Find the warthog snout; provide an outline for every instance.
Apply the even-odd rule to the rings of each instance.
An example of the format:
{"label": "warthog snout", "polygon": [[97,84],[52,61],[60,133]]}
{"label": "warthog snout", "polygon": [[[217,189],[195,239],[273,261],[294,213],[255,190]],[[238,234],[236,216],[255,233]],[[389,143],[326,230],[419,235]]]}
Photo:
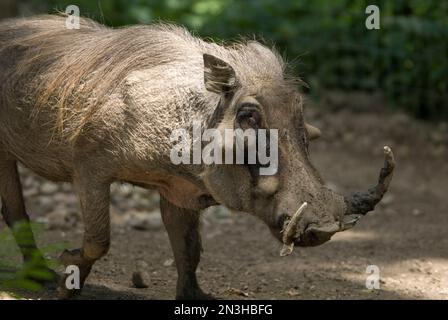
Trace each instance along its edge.
{"label": "warthog snout", "polygon": [[326,242],[331,239],[331,238],[336,232],[341,231],[341,223],[336,220],[322,223],[317,220],[309,207],[308,203],[304,202],[300,207],[295,214],[291,217],[285,214],[280,218],[284,227],[280,232],[282,241],[284,245],[280,253],[281,256],[285,256],[290,254],[295,246],[307,247],[308,246],[317,246]]}
{"label": "warthog snout", "polygon": [[357,192],[345,197],[334,194],[335,204],[344,209],[342,213],[335,216],[340,218],[333,221],[318,222],[313,220],[314,215],[306,214],[310,207],[308,203],[304,202],[299,208],[294,215],[281,214],[278,218],[278,225],[283,227],[281,231],[281,240],[283,243],[283,247],[280,253],[282,257],[290,254],[295,246],[314,246],[319,245],[329,240],[337,232],[343,231],[353,227],[361,216],[374,209],[376,204],[381,200],[388,189],[392,177],[395,164],[393,154],[390,148],[384,146],[385,160],[384,167],[381,169],[378,182],[376,186],[367,190],[366,192]]}

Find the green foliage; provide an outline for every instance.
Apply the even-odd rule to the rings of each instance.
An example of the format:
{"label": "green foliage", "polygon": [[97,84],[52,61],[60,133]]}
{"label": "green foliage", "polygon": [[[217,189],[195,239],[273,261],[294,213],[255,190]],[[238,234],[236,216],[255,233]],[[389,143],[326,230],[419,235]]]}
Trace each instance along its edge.
{"label": "green foliage", "polygon": [[[221,39],[234,38],[240,35],[260,35],[275,42],[277,48],[295,62],[296,72],[310,84],[311,92],[314,96],[327,89],[364,91],[368,92],[381,91],[386,95],[393,106],[399,106],[422,118],[448,118],[448,3],[440,0],[401,0],[393,1],[379,0],[375,1],[359,0],[144,0],[104,0],[100,1],[82,0],[48,0],[48,8],[57,8],[63,11],[67,4],[76,4],[81,8],[81,13],[113,26],[140,23],[147,23],[160,19],[181,23],[201,35]],[[370,4],[378,4],[381,14],[381,30],[367,30],[365,26],[365,8]]]}
{"label": "green foliage", "polygon": [[53,279],[54,275],[47,267],[53,268],[59,266],[59,262],[54,259],[45,258],[41,254],[46,255],[59,252],[68,247],[68,243],[53,244],[41,247],[39,251],[35,249],[28,249],[27,254],[31,257],[26,263],[22,264],[22,254],[18,248],[17,243],[24,245],[31,244],[33,240],[33,233],[39,235],[43,229],[43,224],[35,223],[22,222],[15,224],[13,232],[7,228],[0,230],[0,290],[10,290],[19,289],[33,291],[37,291],[43,289],[42,282]]}

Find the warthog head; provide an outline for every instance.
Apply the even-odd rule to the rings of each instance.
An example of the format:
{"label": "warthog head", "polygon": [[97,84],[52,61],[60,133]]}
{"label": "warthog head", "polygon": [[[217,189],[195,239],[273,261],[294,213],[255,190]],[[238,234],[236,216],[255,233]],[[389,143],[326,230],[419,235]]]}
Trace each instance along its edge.
{"label": "warthog head", "polygon": [[319,175],[309,160],[309,142],[320,136],[320,130],[305,122],[302,106],[302,99],[294,83],[286,79],[280,58],[269,49],[257,43],[248,44],[252,60],[248,59],[232,63],[208,54],[204,54],[205,84],[207,90],[220,96],[220,100],[217,113],[221,113],[215,127],[221,130],[228,129],[278,129],[278,168],[272,175],[260,175],[259,170],[260,164],[224,165],[216,165],[207,167],[204,173],[204,182],[215,200],[235,210],[253,213],[264,221],[268,225],[274,236],[284,243],[282,255],[289,254],[294,246],[315,246],[328,241],[336,232],[345,230],[355,225],[359,217],[374,209],[387,190],[393,173],[394,161],[390,148],[384,147],[386,160],[377,185],[365,192],[358,192],[348,196],[342,196],[325,187]]}

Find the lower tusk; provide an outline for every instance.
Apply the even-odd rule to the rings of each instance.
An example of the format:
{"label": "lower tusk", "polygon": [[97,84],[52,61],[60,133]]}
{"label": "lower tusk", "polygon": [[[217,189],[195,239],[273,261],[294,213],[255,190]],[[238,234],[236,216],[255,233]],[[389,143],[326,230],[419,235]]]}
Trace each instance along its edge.
{"label": "lower tusk", "polygon": [[291,254],[293,250],[294,246],[294,237],[296,232],[297,226],[300,220],[300,218],[304,212],[307,206],[307,202],[304,202],[292,217],[284,228],[283,233],[283,246],[280,252],[280,256],[286,256]]}
{"label": "lower tusk", "polygon": [[292,242],[291,244],[287,245],[288,244],[283,244],[282,248],[280,252],[280,256],[283,257],[291,254],[294,248],[294,243]]}

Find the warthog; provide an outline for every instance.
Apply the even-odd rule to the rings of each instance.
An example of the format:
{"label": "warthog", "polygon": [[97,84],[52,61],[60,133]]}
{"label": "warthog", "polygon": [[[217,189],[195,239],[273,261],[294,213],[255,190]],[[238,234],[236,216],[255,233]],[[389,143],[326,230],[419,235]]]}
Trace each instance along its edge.
{"label": "warthog", "polygon": [[[302,108],[302,98],[297,89],[297,79],[286,74],[283,60],[274,50],[252,40],[224,46],[198,39],[180,27],[164,24],[110,29],[82,17],[79,30],[65,29],[65,16],[45,16],[8,20],[0,24],[0,189],[3,217],[9,227],[29,219],[25,209],[17,166],[18,161],[42,177],[55,181],[73,182],[79,196],[85,230],[81,249],[62,252],[60,259],[66,265],[78,265],[82,285],[95,261],[107,253],[110,243],[110,227],[109,214],[110,184],[114,181],[123,181],[160,192],[162,217],[172,246],[178,273],[176,298],[209,298],[200,288],[195,273],[200,258],[199,211],[216,204],[255,215],[266,223],[275,237],[285,244],[283,255],[290,253],[294,246],[314,246],[326,242],[337,232],[352,227],[360,216],[372,210],[387,190],[395,166],[390,148],[385,147],[386,160],[376,187],[344,197],[326,188],[309,160],[308,143],[320,135],[319,130],[306,123]],[[259,164],[184,164],[174,165],[170,160],[172,130],[182,128],[190,130],[193,121],[199,121],[203,128],[232,129],[261,128],[278,129],[278,171],[273,175],[259,175]],[[34,241],[25,243],[19,243],[25,260],[37,249]],[[61,296],[66,297],[80,290],[70,290],[60,285]]]}

